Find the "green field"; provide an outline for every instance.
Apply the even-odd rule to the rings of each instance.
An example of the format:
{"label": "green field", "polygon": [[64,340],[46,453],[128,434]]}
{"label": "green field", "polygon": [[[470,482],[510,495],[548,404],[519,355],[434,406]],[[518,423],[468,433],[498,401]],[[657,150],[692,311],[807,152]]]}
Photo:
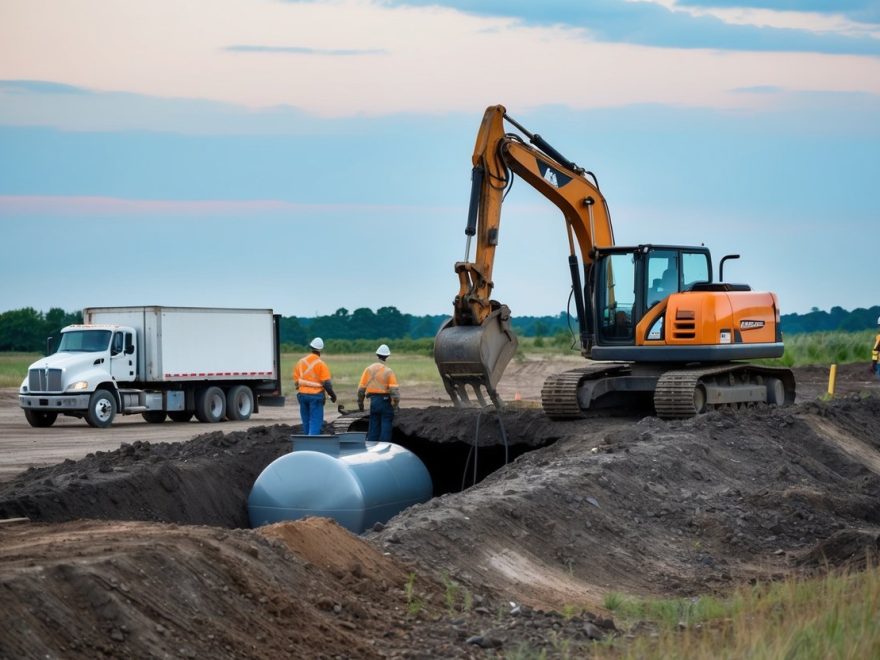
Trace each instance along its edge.
{"label": "green field", "polygon": [[[365,367],[376,360],[375,355],[368,353],[334,355],[325,352],[324,358],[330,367],[335,388],[340,397],[347,399],[353,397],[362,372]],[[388,365],[393,368],[401,383],[414,384],[435,384],[441,386],[439,374],[432,358],[424,355],[395,354],[389,360]],[[0,387],[19,387],[26,375],[28,366],[42,356],[37,353],[7,353],[0,353]],[[294,363],[303,355],[285,352],[282,356],[282,374],[283,390],[285,394],[290,394],[293,389],[291,377]]]}
{"label": "green field", "polygon": [[27,370],[29,365],[41,357],[39,353],[30,353],[0,352],[0,387],[14,387],[18,388],[27,374]]}
{"label": "green field", "polygon": [[[856,332],[826,332],[794,335],[785,338],[786,350],[782,359],[761,362],[792,367],[811,365],[843,364],[853,362],[869,362],[872,344],[876,334],[872,331]],[[331,369],[334,385],[341,396],[347,398],[355,389],[362,370],[376,358],[369,352],[335,353],[325,350],[324,357]],[[388,363],[395,371],[401,383],[442,385],[433,359],[423,351],[416,353],[394,352]],[[571,347],[571,340],[568,334],[550,338],[519,338],[518,360],[532,355],[544,357],[578,355],[578,351]],[[27,373],[27,367],[41,356],[36,353],[0,353],[0,387],[18,387]],[[294,363],[304,353],[283,353],[282,358],[282,377],[285,395],[292,390],[291,374]]]}
{"label": "green field", "polygon": [[[322,356],[330,368],[334,389],[342,402],[354,400],[358,383],[364,368],[377,360],[374,354],[362,353],[335,355],[325,352]],[[439,374],[432,357],[421,355],[411,355],[395,353],[388,361],[387,365],[393,369],[400,383],[409,385],[424,384],[435,384],[442,388]],[[282,378],[284,395],[290,395],[294,392],[291,378],[293,367],[302,354],[286,354],[282,355]]]}

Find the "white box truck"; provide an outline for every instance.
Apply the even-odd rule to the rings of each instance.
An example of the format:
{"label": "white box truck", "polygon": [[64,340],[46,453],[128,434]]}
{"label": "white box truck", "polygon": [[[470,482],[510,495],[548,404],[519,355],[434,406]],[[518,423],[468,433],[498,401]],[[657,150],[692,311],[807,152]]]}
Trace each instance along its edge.
{"label": "white box truck", "polygon": [[20,389],[19,401],[29,423],[35,427],[50,427],[60,414],[83,418],[93,427],[104,428],[111,424],[116,414],[142,414],[147,423],[162,423],[168,416],[172,421],[186,422],[194,415],[203,423],[247,419],[262,405],[285,405],[281,395],[279,317],[269,309],[225,309],[182,307],[141,306],[137,307],[96,307],[83,309],[83,324],[64,327],[56,352],[32,364]]}

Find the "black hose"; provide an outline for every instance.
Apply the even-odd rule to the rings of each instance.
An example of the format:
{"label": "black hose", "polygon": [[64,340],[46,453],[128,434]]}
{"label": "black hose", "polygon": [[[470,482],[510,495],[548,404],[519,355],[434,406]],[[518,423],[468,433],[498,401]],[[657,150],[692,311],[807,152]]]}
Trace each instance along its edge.
{"label": "black hose", "polygon": [[[481,419],[486,409],[482,407],[478,414],[476,422],[474,439],[469,451],[464,468],[461,488],[462,492],[465,488],[466,479],[472,455],[474,459],[473,472],[473,480],[471,485],[476,485],[478,476],[478,444]],[[500,411],[495,409],[504,446],[504,465],[506,466],[509,462],[509,443],[502,417]]]}

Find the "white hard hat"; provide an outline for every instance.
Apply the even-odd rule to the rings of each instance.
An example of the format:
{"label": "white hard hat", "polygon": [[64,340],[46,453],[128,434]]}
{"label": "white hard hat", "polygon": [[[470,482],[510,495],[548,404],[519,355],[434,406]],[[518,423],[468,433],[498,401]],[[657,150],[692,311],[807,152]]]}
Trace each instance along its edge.
{"label": "white hard hat", "polygon": [[391,353],[389,347],[385,344],[381,344],[376,351],[376,355],[384,357],[388,357]]}
{"label": "white hard hat", "polygon": [[324,349],[324,343],[321,337],[315,337],[310,343],[310,347],[319,351]]}

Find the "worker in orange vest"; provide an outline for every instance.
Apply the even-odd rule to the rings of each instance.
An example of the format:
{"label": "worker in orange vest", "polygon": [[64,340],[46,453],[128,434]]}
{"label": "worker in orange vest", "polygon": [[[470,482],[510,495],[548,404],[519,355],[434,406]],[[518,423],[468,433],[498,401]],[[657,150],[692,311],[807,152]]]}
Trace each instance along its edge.
{"label": "worker in orange vest", "polygon": [[872,373],[874,373],[879,380],[880,378],[880,364],[877,363],[880,361],[880,318],[878,318],[878,333],[874,341],[874,345],[872,351]]}
{"label": "worker in orange vest", "polygon": [[296,388],[302,422],[302,432],[306,435],[320,435],[322,431],[325,399],[325,392],[335,404],[337,398],[332,387],[330,370],[321,358],[321,352],[324,348],[324,342],[320,337],[316,337],[310,343],[311,353],[300,359],[296,364],[293,370],[293,379]]}
{"label": "worker in orange vest", "polygon": [[358,404],[359,410],[364,411],[364,397],[370,397],[370,418],[368,436],[368,440],[375,441],[390,442],[391,438],[394,413],[398,407],[400,398],[398,383],[394,372],[384,364],[390,354],[390,349],[385,343],[378,347],[376,354],[379,361],[368,366],[364,371],[359,382],[358,395]]}

